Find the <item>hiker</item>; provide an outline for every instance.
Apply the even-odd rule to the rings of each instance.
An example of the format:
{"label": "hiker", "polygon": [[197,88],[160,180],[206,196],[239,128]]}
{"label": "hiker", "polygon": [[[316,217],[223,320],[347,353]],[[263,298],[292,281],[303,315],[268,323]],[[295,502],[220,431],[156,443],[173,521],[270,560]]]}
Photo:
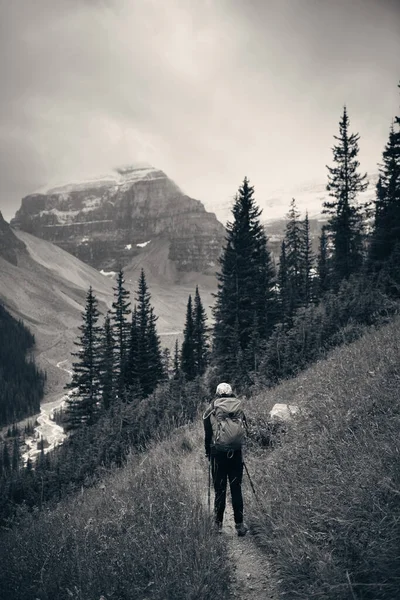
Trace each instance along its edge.
{"label": "hiker", "polygon": [[216,531],[221,532],[226,501],[227,478],[229,480],[236,532],[240,536],[245,536],[247,528],[243,521],[243,499],[241,490],[243,471],[242,444],[245,433],[246,420],[241,405],[241,401],[236,397],[228,383],[220,383],[216,390],[216,398],[212,401],[203,416],[203,420],[205,432],[205,450],[206,456],[211,463],[211,470],[215,494],[214,515]]}

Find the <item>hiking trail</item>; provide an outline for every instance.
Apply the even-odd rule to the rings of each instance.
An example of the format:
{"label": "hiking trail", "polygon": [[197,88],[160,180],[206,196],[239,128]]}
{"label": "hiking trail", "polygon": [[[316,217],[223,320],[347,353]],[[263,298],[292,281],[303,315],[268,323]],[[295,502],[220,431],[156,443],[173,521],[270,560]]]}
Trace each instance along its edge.
{"label": "hiking trail", "polygon": [[[266,556],[256,545],[249,531],[245,537],[238,537],[235,529],[228,482],[227,500],[222,533],[217,535],[221,535],[226,545],[232,567],[231,583],[232,599],[239,598],[246,600],[277,600],[278,596],[271,569]],[[199,426],[190,430],[188,434],[193,450],[188,454],[182,463],[181,476],[188,488],[190,495],[194,498],[202,498],[205,507],[208,511],[208,462],[204,455],[203,433]],[[252,492],[245,472],[243,482],[244,510],[246,512],[246,500]],[[213,508],[214,494],[211,482],[211,512]]]}

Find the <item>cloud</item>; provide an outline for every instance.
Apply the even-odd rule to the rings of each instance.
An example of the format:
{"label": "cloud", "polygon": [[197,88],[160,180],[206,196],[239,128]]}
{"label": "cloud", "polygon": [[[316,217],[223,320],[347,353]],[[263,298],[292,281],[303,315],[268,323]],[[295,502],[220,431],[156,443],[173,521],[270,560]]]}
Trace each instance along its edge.
{"label": "cloud", "polygon": [[347,102],[353,128],[360,131],[363,167],[368,169],[378,161],[397,102],[400,12],[393,3],[368,0],[325,2],[314,0],[251,0],[245,3],[238,0],[97,0],[34,0],[0,1],[1,102],[0,123],[1,152],[0,173],[0,206],[9,219],[18,207],[21,196],[48,182],[64,181],[70,177],[107,171],[117,164],[145,160],[165,170],[188,193],[205,201],[207,207],[219,210],[231,199],[245,173],[254,182],[259,201],[281,184],[301,182],[312,177],[323,178],[343,102]]}

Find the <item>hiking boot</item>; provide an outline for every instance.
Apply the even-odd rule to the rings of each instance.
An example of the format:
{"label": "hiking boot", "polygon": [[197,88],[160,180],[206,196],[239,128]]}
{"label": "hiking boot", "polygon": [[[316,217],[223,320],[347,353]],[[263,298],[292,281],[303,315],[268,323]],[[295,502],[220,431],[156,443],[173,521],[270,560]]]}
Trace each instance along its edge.
{"label": "hiking boot", "polygon": [[242,522],[243,523],[239,523],[235,524],[235,528],[239,537],[241,537],[245,536],[248,530],[248,527]]}

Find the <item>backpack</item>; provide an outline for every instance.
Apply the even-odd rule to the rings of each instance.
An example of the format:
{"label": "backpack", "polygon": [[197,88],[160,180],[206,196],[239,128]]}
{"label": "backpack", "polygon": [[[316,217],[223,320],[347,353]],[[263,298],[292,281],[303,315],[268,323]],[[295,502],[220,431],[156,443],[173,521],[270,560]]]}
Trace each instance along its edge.
{"label": "backpack", "polygon": [[246,421],[244,413],[241,407],[241,400],[234,397],[222,397],[213,401],[209,414],[213,433],[211,444],[216,450],[226,452],[232,450],[236,450],[241,448],[246,432]]}

